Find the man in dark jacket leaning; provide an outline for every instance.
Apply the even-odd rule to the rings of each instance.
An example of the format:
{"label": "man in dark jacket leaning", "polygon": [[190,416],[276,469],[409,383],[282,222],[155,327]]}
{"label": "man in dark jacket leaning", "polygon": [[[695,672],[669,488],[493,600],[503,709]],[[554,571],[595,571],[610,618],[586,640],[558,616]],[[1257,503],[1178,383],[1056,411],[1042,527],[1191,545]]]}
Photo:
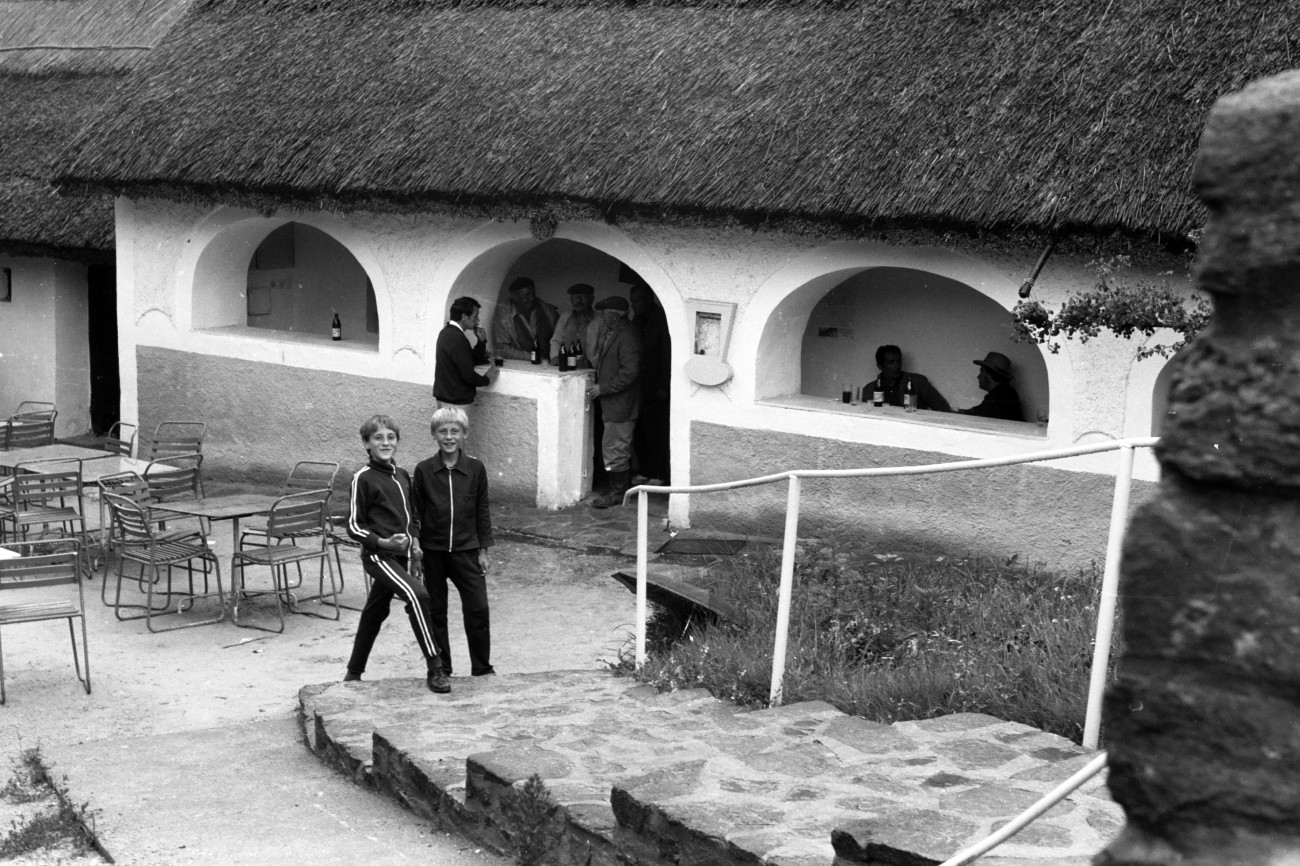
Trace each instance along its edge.
{"label": "man in dark jacket leaning", "polygon": [[590,398],[599,400],[604,423],[601,445],[601,453],[610,482],[610,491],[592,502],[593,507],[606,508],[619,504],[630,485],[632,443],[640,405],[639,373],[640,369],[640,343],[638,335],[627,319],[629,304],[625,298],[611,295],[594,305],[603,317],[595,344],[588,353],[596,375],[587,393]]}
{"label": "man in dark jacket leaning", "polygon": [[[486,342],[477,334],[481,304],[471,297],[460,297],[452,303],[449,322],[439,334],[436,343],[433,394],[438,404],[464,405],[473,404],[478,387],[490,386],[501,372],[494,366],[489,366],[484,375],[475,371],[475,352],[479,352],[478,363],[486,363]],[[471,335],[474,335],[475,345],[471,347]]]}

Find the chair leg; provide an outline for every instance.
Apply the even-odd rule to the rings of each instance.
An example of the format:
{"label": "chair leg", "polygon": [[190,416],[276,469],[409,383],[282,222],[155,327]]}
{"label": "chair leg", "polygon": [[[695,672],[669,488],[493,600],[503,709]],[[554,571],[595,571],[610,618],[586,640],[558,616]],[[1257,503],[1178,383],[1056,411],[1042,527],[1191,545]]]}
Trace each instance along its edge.
{"label": "chair leg", "polygon": [[[153,624],[153,615],[146,611],[146,625],[150,632],[159,633],[195,627],[220,622],[225,616],[225,601],[221,580],[219,560],[214,556],[202,556],[204,567],[204,579],[205,591],[208,586],[207,580],[209,571],[206,563],[211,563],[215,578],[217,589],[216,594],[218,598],[218,613],[215,617],[163,628],[155,628]],[[192,593],[177,605],[176,612],[177,616],[192,607],[196,599],[213,595],[209,590],[199,594]],[[168,612],[166,608],[170,606],[171,588],[171,566],[168,565],[168,603],[158,615]],[[153,586],[157,581],[157,566],[155,566],[155,580],[150,586],[148,602],[151,606]],[[187,568],[192,569],[192,562],[187,564]]]}
{"label": "chair leg", "polygon": [[[237,559],[232,566],[232,621],[237,627],[248,628],[279,634],[283,632],[285,623],[281,603],[281,589],[276,567],[271,566],[272,592],[276,598],[279,628],[275,629],[247,621],[241,622],[239,618],[239,601],[245,590],[244,571],[246,563]],[[234,576],[235,569],[239,571],[239,579],[237,585]]]}
{"label": "chair leg", "polygon": [[[90,694],[89,675],[89,662],[87,657],[86,672],[84,678],[82,674],[80,659],[75,632],[75,627],[73,621],[74,617],[67,617],[75,669],[78,680],[82,683],[86,690],[86,694]],[[84,644],[84,634],[83,636],[83,646]]]}
{"label": "chair leg", "polygon": [[[291,612],[318,618],[336,620],[340,619],[341,615],[338,597],[338,588],[335,583],[333,565],[329,558],[328,551],[322,550],[318,594],[300,599],[294,599],[291,595],[289,608]],[[329,616],[299,609],[297,605],[303,602],[316,601],[326,605],[326,595],[323,588],[324,582],[324,574],[328,567],[331,586],[330,596],[334,607],[334,616]]]}

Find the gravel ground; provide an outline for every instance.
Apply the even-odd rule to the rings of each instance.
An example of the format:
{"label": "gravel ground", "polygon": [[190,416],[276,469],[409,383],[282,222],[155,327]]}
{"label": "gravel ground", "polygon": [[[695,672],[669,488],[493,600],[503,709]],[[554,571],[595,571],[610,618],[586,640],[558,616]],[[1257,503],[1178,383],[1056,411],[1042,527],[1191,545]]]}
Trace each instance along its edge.
{"label": "gravel ground", "polygon": [[[0,752],[5,768],[33,745],[56,764],[60,748],[111,748],[130,738],[205,731],[260,720],[293,717],[300,686],[342,678],[358,614],[345,610],[339,622],[292,615],[281,636],[235,628],[228,622],[164,634],[150,634],[141,622],[119,622],[99,599],[103,573],[86,585],[93,693],[87,696],[73,675],[66,627],[60,622],[10,626],[3,633],[8,704],[0,709]],[[493,622],[493,663],[499,672],[594,668],[614,660],[630,639],[634,604],[632,596],[609,577],[622,562],[614,558],[508,541],[493,548],[489,582]],[[395,608],[375,647],[366,678],[422,676],[423,664],[400,606]],[[362,599],[361,573],[354,551],[345,551],[346,602],[358,606]],[[97,856],[74,857],[64,850],[51,848],[14,863],[102,863]],[[464,859],[463,842],[447,838],[445,852],[421,859],[441,864],[501,862],[494,859]],[[451,613],[453,658],[459,673],[469,668],[454,593]],[[31,809],[0,798],[0,835],[9,832]],[[389,830],[426,834],[415,817],[392,803]],[[223,523],[213,531],[224,563],[229,561],[230,533]],[[356,787],[356,797],[377,797]],[[177,780],[180,791],[189,780]]]}

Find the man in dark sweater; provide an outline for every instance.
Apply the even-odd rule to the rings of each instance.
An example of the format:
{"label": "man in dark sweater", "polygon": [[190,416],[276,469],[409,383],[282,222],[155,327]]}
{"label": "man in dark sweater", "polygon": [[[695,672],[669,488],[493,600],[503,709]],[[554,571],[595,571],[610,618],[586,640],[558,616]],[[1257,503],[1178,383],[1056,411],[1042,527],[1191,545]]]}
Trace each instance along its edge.
{"label": "man in dark sweater", "polygon": [[475,371],[475,350],[481,350],[480,363],[486,362],[486,348],[483,340],[475,335],[476,345],[471,346],[471,334],[476,334],[481,306],[474,298],[462,297],[454,301],[450,310],[450,321],[438,335],[435,354],[435,375],[432,394],[439,404],[466,405],[473,403],[478,387],[490,386],[500,374],[497,366],[489,366],[484,375]]}

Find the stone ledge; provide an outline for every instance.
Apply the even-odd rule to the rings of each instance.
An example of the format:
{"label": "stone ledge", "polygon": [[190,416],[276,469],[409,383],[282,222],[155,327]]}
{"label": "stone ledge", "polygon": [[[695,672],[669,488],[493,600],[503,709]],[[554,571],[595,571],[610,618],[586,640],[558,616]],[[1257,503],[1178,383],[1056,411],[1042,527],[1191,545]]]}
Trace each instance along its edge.
{"label": "stone ledge", "polygon": [[[520,820],[524,783],[537,773],[557,806],[541,829],[552,836],[558,863],[566,865],[781,864],[785,866],[830,866],[835,863],[936,863],[989,834],[1052,785],[1068,777],[1089,754],[1061,738],[987,716],[965,715],[888,726],[846,716],[827,703],[813,702],[746,712],[699,689],[664,694],[600,670],[453,679],[453,694],[435,697],[416,679],[307,687],[300,694],[306,742],[322,759],[398,800],[440,826],[507,854],[531,832]],[[996,851],[999,863],[1067,865],[1099,849],[1120,824],[1119,809],[1096,788],[1078,793]]]}

